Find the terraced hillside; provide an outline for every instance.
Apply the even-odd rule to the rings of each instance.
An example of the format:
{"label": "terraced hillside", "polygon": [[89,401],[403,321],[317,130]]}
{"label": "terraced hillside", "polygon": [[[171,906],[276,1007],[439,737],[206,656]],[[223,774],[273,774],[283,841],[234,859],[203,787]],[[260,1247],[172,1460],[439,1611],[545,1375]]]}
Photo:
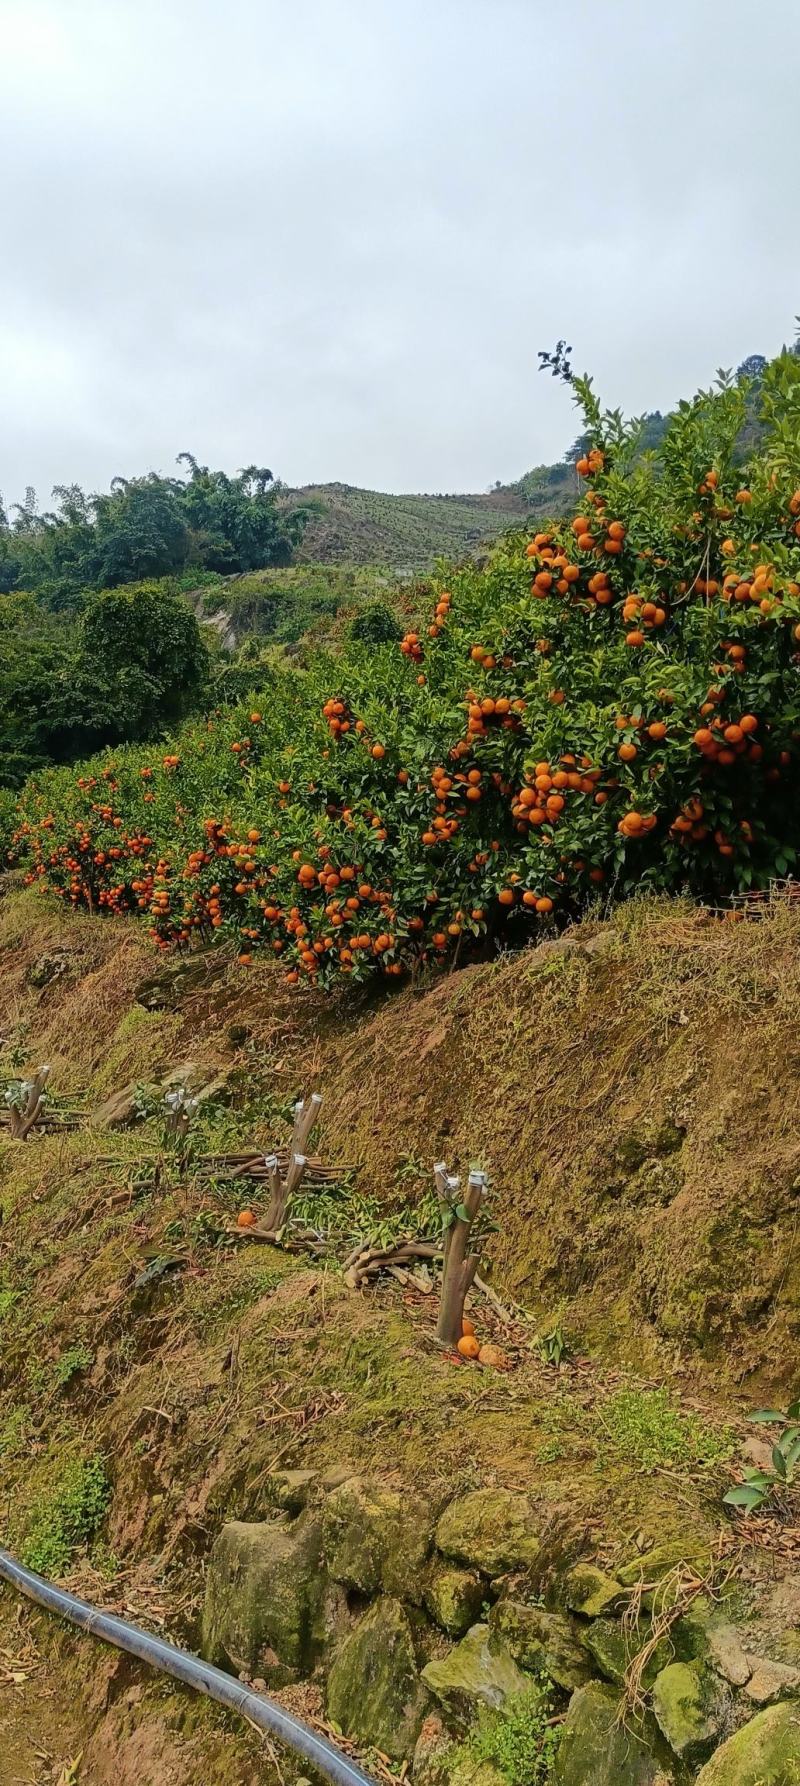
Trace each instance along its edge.
{"label": "terraced hillside", "polygon": [[521,524],[533,510],[530,502],[517,486],[506,486],[487,494],[420,495],[388,494],[337,483],[305,487],[290,494],[292,498],[313,504],[315,509],[297,553],[298,561],[348,562],[354,564],[384,564],[402,568],[424,569],[440,556],[458,559],[471,553],[512,526]]}

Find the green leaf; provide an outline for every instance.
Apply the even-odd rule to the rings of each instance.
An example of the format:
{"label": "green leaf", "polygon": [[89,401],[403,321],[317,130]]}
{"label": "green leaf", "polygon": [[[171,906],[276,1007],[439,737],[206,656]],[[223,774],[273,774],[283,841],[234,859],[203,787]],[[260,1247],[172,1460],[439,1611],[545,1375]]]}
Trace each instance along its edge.
{"label": "green leaf", "polygon": [[456,1207],[454,1213],[457,1218],[466,1222],[470,1222],[470,1213],[464,1203],[459,1203]]}
{"label": "green leaf", "polygon": [[782,1423],[785,1419],[785,1414],[779,1410],[760,1410],[751,1413],[748,1417],[750,1421],[762,1423]]}
{"label": "green leaf", "polygon": [[748,1511],[752,1511],[761,1505],[767,1497],[763,1492],[753,1487],[738,1486],[727,1492],[723,1499],[723,1503],[727,1505],[743,1507]]}

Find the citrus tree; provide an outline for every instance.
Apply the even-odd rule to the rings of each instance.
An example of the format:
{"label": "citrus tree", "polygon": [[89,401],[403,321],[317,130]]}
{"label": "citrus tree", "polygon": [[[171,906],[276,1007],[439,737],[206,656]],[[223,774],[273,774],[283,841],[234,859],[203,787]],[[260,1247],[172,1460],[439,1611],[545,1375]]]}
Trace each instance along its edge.
{"label": "citrus tree", "polygon": [[76,903],[147,912],[162,948],[219,930],[233,933],[246,960],[257,946],[283,958],[290,981],[332,985],[340,976],[399,975],[421,963],[437,965],[478,947],[523,943],[534,927],[577,914],[600,892],[615,899],[641,888],[690,893],[713,902],[791,871],[800,839],[800,361],[786,352],[760,374],[758,421],[746,379],[726,379],[678,409],[656,454],[641,454],[639,428],[600,408],[590,382],[567,374],[583,416],[587,449],[577,461],[574,512],[551,526],[507,537],[484,568],[441,569],[433,581],[429,609],[399,643],[351,642],[339,658],[318,658],[308,672],[275,672],[254,704],[186,728],[165,754],[127,750],[73,773],[41,777],[27,791],[16,848],[31,855],[31,873]]}

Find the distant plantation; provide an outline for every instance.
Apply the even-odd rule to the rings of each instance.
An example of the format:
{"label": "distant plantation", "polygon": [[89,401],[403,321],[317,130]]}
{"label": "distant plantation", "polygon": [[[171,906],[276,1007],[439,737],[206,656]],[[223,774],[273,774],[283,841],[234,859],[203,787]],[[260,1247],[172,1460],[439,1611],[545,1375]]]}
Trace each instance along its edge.
{"label": "distant plantation", "polygon": [[164,751],[133,749],[34,781],[25,796],[16,850],[31,861],[29,873],[76,905],[145,913],[160,947],[187,946],[218,931],[234,935],[244,959],[263,947],[284,960],[290,980],[330,986],[341,976],[398,975],[487,948],[521,944],[545,920],[573,917],[599,896],[617,899],[640,889],[689,892],[713,903],[792,871],[800,839],[800,361],[789,352],[772,362],[759,382],[759,440],[750,462],[742,465],[740,444],[750,392],[747,381],[725,380],[678,410],[655,457],[639,457],[636,431],[599,407],[589,382],[567,376],[586,420],[587,448],[577,463],[583,493],[568,517],[538,531],[510,534],[484,569],[469,567],[437,577],[427,613],[396,643],[350,643],[338,658],[317,657],[303,675],[277,669],[247,706],[191,725]]}

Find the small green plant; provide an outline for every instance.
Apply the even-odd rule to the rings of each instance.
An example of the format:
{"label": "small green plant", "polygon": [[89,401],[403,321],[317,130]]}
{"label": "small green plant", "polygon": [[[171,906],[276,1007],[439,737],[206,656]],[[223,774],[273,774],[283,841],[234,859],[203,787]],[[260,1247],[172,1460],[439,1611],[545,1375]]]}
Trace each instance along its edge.
{"label": "small green plant", "polygon": [[727,1492],[723,1499],[725,1504],[743,1508],[747,1513],[759,1510],[765,1504],[796,1483],[800,1464],[800,1398],[791,1402],[786,1410],[757,1410],[748,1417],[755,1423],[780,1426],[781,1430],[772,1447],[771,1466],[763,1469],[751,1468],[743,1471],[743,1481]]}
{"label": "small green plant", "polygon": [[539,1338],[538,1343],[540,1354],[544,1362],[558,1368],[563,1359],[570,1355],[570,1347],[560,1324],[556,1324],[552,1330]]}
{"label": "small green plant", "polygon": [[674,1405],[666,1388],[652,1390],[620,1389],[597,1411],[600,1425],[621,1455],[644,1470],[662,1467],[708,1467],[727,1460],[731,1455],[733,1438],[729,1429],[714,1430],[694,1413],[685,1413]]}
{"label": "small green plant", "polygon": [[0,1287],[0,1321],[3,1321],[11,1312],[19,1299],[19,1293],[9,1287]]}
{"label": "small green plant", "polygon": [[0,1426],[0,1458],[23,1455],[28,1444],[29,1432],[30,1411],[27,1406],[19,1404],[13,1406]]}
{"label": "small green plant", "polygon": [[58,1359],[53,1368],[53,1374],[56,1385],[60,1388],[65,1388],[75,1376],[87,1370],[92,1365],[94,1356],[92,1352],[84,1345],[79,1343],[65,1350]]}
{"label": "small green plant", "polygon": [[89,1544],[99,1530],[107,1511],[111,1497],[111,1486],[103,1460],[98,1456],[85,1460],[73,1459],[63,1467],[59,1484],[51,1496],[33,1507],[21,1554],[23,1564],[46,1577],[58,1577],[66,1572],[77,1550]]}
{"label": "small green plant", "polygon": [[554,1709],[549,1686],[543,1682],[535,1682],[507,1700],[502,1709],[481,1710],[477,1723],[464,1744],[459,1747],[454,1758],[456,1765],[478,1766],[486,1762],[497,1769],[509,1786],[546,1786],[558,1748],[560,1732],[548,1724]]}

